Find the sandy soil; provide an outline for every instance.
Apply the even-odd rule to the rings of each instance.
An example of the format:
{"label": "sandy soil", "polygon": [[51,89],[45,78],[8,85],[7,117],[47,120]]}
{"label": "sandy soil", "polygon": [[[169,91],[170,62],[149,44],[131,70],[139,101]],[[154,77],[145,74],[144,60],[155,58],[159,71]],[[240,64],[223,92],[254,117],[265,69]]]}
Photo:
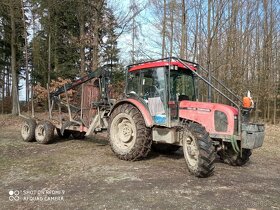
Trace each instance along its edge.
{"label": "sandy soil", "polygon": [[254,151],[249,163],[242,167],[232,167],[217,161],[214,175],[204,179],[195,178],[188,173],[183,156],[182,151],[166,156],[152,152],[146,160],[134,162],[122,161],[113,156],[105,136],[93,136],[84,140],[77,140],[73,139],[61,140],[56,136],[55,143],[48,145],[41,145],[37,143],[26,143],[21,140],[20,131],[21,122],[18,118],[3,114],[0,118],[0,178],[1,182],[0,193],[0,209],[86,209],[280,209],[280,126],[266,126],[266,137],[263,147]]}

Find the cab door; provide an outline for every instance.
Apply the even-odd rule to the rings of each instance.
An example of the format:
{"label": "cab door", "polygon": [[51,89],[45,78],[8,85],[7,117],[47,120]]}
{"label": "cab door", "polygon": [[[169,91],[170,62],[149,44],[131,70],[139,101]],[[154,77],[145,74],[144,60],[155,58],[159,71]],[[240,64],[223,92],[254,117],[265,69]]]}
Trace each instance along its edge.
{"label": "cab door", "polygon": [[159,68],[155,68],[145,69],[141,71],[141,79],[142,97],[144,101],[145,101],[154,120],[155,124],[162,125],[167,125],[168,121],[168,111],[167,102],[166,73],[166,68],[164,67],[157,67]]}

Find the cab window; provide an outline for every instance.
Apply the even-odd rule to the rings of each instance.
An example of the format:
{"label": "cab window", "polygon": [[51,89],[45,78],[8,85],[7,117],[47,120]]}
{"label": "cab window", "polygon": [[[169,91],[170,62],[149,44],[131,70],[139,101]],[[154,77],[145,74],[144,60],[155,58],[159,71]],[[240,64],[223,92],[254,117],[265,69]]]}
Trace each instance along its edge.
{"label": "cab window", "polygon": [[142,85],[141,83],[142,89],[142,95],[143,99],[147,100],[149,98],[159,97],[163,100],[164,100],[165,80],[165,69],[163,68],[157,68],[153,69],[147,69],[142,71]]}
{"label": "cab window", "polygon": [[140,72],[130,72],[128,73],[127,84],[127,88],[126,93],[128,94],[130,93],[140,95],[140,90],[139,86],[140,80]]}
{"label": "cab window", "polygon": [[175,71],[171,71],[170,74],[170,99],[175,101],[176,99],[180,101],[185,100],[191,100],[191,101],[195,100],[195,95],[194,78],[192,73],[185,70],[177,70]]}

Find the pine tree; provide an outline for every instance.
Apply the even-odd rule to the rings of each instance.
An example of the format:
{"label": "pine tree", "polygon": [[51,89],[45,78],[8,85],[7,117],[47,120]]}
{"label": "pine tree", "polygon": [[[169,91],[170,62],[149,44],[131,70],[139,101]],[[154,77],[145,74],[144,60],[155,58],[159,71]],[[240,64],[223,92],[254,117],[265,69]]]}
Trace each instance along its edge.
{"label": "pine tree", "polygon": [[104,26],[103,35],[103,43],[102,43],[104,51],[102,52],[103,56],[103,63],[104,63],[111,66],[112,69],[116,68],[118,64],[119,60],[119,53],[120,51],[117,46],[117,36],[115,30],[117,26],[117,23],[114,16],[112,11],[110,10],[112,9],[106,9],[106,11],[103,19],[105,27]]}

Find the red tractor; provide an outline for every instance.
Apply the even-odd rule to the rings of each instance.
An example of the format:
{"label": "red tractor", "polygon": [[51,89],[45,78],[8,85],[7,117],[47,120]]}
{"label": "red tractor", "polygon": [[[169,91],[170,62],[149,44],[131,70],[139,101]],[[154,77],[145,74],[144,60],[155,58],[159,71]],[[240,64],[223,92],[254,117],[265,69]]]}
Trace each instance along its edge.
{"label": "red tractor", "polygon": [[[242,166],[248,161],[251,154],[251,150],[262,146],[264,138],[264,125],[249,123],[247,119],[251,108],[243,108],[215,87],[207,80],[197,73],[197,68],[202,68],[196,63],[176,58],[168,58],[136,64],[129,66],[126,79],[125,98],[114,105],[111,112],[109,123],[110,144],[113,151],[120,159],[127,160],[137,160],[146,156],[152,147],[157,150],[170,152],[178,150],[182,145],[187,166],[190,172],[198,177],[206,177],[212,174],[214,170],[214,161],[217,153],[226,164]],[[196,93],[195,80],[197,76],[229,100],[235,107],[222,104],[198,102],[198,98]],[[231,91],[224,86],[228,90],[230,94],[237,98]]]}
{"label": "red tractor", "polygon": [[[72,135],[76,137],[86,136],[93,132],[97,132],[108,129],[111,149],[120,159],[132,161],[145,158],[151,149],[166,152],[174,152],[182,147],[189,172],[198,177],[206,177],[212,174],[214,170],[214,162],[217,152],[223,162],[237,166],[243,165],[248,161],[251,154],[251,150],[262,146],[264,138],[264,124],[249,123],[249,115],[253,108],[242,106],[242,101],[230,90],[224,85],[213,77],[228,93],[231,97],[225,94],[197,72],[205,69],[196,63],[176,58],[167,58],[135,64],[128,66],[126,77],[125,97],[117,102],[109,98],[107,87],[108,81],[104,74],[93,73],[71,84],[66,85],[50,95],[50,114],[57,103],[60,117],[62,112],[61,105],[66,105],[69,115],[68,121],[61,117],[57,121],[53,120],[51,113],[49,121],[39,122],[29,118],[22,127],[22,136],[25,141],[31,141],[35,138],[40,143],[50,143],[55,128],[60,136],[68,137]],[[97,77],[101,95],[100,101],[91,103],[90,108],[97,110],[93,112],[84,110],[85,101],[91,101],[87,93],[82,91],[81,107],[77,109],[78,117],[73,117],[71,106],[60,99],[60,95],[73,87],[87,82]],[[199,78],[229,101],[234,106],[212,103],[198,102],[198,97],[196,83],[196,78]],[[92,116],[86,113],[95,113]],[[92,86],[86,86],[90,90]]]}

